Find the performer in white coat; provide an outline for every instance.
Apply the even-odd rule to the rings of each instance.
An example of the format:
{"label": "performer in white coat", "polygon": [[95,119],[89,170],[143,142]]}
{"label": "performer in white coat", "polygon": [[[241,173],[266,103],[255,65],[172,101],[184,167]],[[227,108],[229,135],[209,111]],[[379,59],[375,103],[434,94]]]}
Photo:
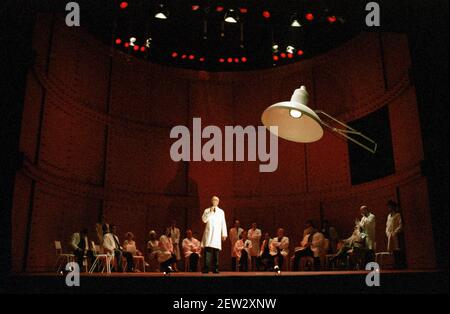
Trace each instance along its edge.
{"label": "performer in white coat", "polygon": [[176,260],[178,261],[181,259],[179,243],[180,243],[180,230],[177,226],[176,228],[176,220],[172,220],[171,224],[172,225],[168,227],[166,231],[166,234],[171,238],[174,249],[174,253],[176,256]]}
{"label": "performer in white coat", "polygon": [[243,228],[240,227],[240,222],[239,220],[235,218],[233,222],[234,226],[229,230],[229,236],[231,252],[231,267],[232,271],[235,271],[237,267],[237,258],[236,253],[234,249],[235,244],[240,238],[243,231]]}
{"label": "performer in white coat", "polygon": [[362,216],[361,220],[359,222],[359,226],[361,227],[362,231],[362,237],[364,238],[366,247],[369,250],[374,250],[376,249],[375,244],[375,230],[376,224],[375,215],[371,213],[368,207],[364,205],[360,207],[360,212]]}
{"label": "performer in white coat", "polygon": [[388,240],[387,247],[387,251],[391,252],[391,253],[395,250],[400,250],[398,235],[402,230],[402,221],[401,214],[397,210],[397,204],[392,201],[388,201],[388,205],[390,212],[387,218],[386,227],[386,235]]}
{"label": "performer in white coat", "polygon": [[277,237],[274,237],[270,243],[270,255],[274,257],[274,262],[275,266],[282,267],[284,260],[288,256],[289,252],[289,238],[285,236],[284,235],[284,229],[280,227],[277,231]]}
{"label": "performer in white coat", "polygon": [[252,271],[256,271],[256,262],[260,252],[260,240],[262,235],[261,230],[257,228],[257,224],[254,222],[251,227],[248,231],[248,238],[252,243],[252,248],[250,249],[251,265]]}
{"label": "performer in white coat", "polygon": [[208,273],[212,261],[213,265],[213,273],[219,273],[218,267],[219,268],[218,262],[219,252],[222,248],[222,241],[225,241],[227,237],[227,229],[224,211],[218,207],[219,199],[216,195],[211,198],[212,206],[204,210],[202,217],[202,221],[206,224],[202,240],[202,247],[205,248],[203,273]]}

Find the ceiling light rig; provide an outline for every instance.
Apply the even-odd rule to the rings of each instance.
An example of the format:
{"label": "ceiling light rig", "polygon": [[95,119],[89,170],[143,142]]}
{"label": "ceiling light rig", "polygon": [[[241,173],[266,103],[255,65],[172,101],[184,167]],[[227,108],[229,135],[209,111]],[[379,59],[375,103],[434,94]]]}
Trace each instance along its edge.
{"label": "ceiling light rig", "polygon": [[[112,43],[116,48],[139,57],[147,56],[150,61],[185,67],[219,71],[231,66],[233,70],[269,67],[296,62],[304,58],[317,54],[317,45],[309,45],[308,41],[315,40],[315,44],[321,39],[313,35],[333,31],[337,33],[345,28],[334,26],[345,22],[341,9],[319,8],[310,4],[300,8],[294,8],[280,4],[273,4],[269,7],[264,5],[245,5],[246,2],[233,2],[232,6],[222,1],[213,4],[197,1],[182,5],[174,5],[170,2],[159,0],[149,9],[139,2],[120,1],[115,4],[118,11],[126,10],[126,14],[117,15],[116,19],[117,26]],[[344,40],[338,39],[322,52],[332,48]],[[334,34],[327,33],[328,38],[335,38]],[[302,47],[310,47],[306,54]],[[261,49],[261,43],[269,49]],[[247,61],[247,56],[251,56],[251,60]],[[183,47],[180,53],[180,43]]]}

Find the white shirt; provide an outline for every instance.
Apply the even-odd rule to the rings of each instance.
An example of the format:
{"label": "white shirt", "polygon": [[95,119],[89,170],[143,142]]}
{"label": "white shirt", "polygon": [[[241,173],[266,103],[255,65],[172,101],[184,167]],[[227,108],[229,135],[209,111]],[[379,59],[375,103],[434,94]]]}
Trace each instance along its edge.
{"label": "white shirt", "polygon": [[234,248],[234,253],[236,257],[240,258],[242,253],[242,250],[244,250],[247,252],[248,258],[250,258],[250,254],[249,253],[252,247],[252,243],[251,240],[247,239],[246,238],[245,242],[241,239],[237,241],[236,242]]}
{"label": "white shirt", "polygon": [[229,238],[231,246],[230,245],[231,251],[231,256],[236,257],[234,249],[235,243],[238,241],[241,234],[243,230],[243,228],[239,227],[237,230],[236,227],[234,227],[229,230]]}
{"label": "white shirt", "polygon": [[248,238],[251,242],[252,243],[252,247],[249,252],[250,256],[258,256],[260,251],[260,248],[261,230],[257,228],[255,230],[251,229],[248,230]]}
{"label": "white shirt", "polygon": [[280,242],[278,237],[274,237],[270,243],[270,253],[273,257],[274,256],[278,254],[278,249],[280,249],[281,253],[281,255],[286,256],[288,255],[289,251],[289,238],[285,236],[283,236]]}
{"label": "white shirt", "polygon": [[197,253],[200,257],[201,249],[201,242],[193,237],[191,239],[187,238],[185,238],[182,242],[182,246],[184,254],[184,257],[187,258],[193,253]]}
{"label": "white shirt", "polygon": [[221,250],[222,248],[222,237],[227,237],[227,228],[226,224],[224,211],[217,206],[215,211],[212,210],[212,207],[211,207],[204,210],[202,217],[202,221],[206,224],[205,229],[201,243],[202,247],[208,247],[215,248]]}

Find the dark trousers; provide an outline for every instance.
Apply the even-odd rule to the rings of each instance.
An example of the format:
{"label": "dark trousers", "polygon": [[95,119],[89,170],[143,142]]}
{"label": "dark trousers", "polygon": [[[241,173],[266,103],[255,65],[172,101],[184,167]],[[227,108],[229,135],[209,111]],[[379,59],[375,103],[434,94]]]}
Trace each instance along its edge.
{"label": "dark trousers", "polygon": [[242,250],[241,253],[241,257],[239,261],[239,271],[244,271],[244,272],[248,271],[248,254],[246,250]]}
{"label": "dark trousers", "polygon": [[172,255],[169,259],[164,262],[160,263],[160,265],[161,271],[166,272],[167,272],[168,268],[172,264],[177,262],[175,253],[174,255],[173,253]]}
{"label": "dark trousers", "polygon": [[232,257],[231,260],[231,269],[232,271],[236,271],[237,269],[237,257]]}
{"label": "dark trousers", "polygon": [[258,268],[258,257],[256,256],[251,256],[251,269],[252,271],[256,271]]}
{"label": "dark trousers", "polygon": [[83,264],[84,256],[88,257],[87,258],[88,267],[93,264],[95,258],[93,252],[94,251],[89,250],[85,253],[87,254],[85,255],[83,250],[76,250],[72,253],[75,255],[75,260],[76,262],[79,266],[79,270],[82,271],[83,269]]}
{"label": "dark trousers", "polygon": [[116,265],[116,271],[121,272],[123,272],[122,257],[122,251],[117,249],[114,250],[114,254]]}
{"label": "dark trousers", "polygon": [[213,271],[217,272],[219,267],[219,249],[214,248],[210,247],[206,247],[205,249],[204,260],[204,265],[203,272],[208,272],[210,268],[210,266],[213,270]]}
{"label": "dark trousers", "polygon": [[191,272],[195,272],[197,271],[197,267],[199,258],[199,255],[196,253],[192,253],[189,257],[189,271]]}
{"label": "dark trousers", "polygon": [[272,270],[274,265],[274,261],[273,257],[269,254],[265,254],[257,258],[256,262],[256,266],[258,271],[262,270],[265,271]]}
{"label": "dark trousers", "polygon": [[135,271],[134,270],[134,261],[133,254],[129,252],[125,251],[123,251],[122,254],[126,259],[127,261],[127,267],[126,271],[129,272]]}
{"label": "dark trousers", "polygon": [[294,256],[294,260],[293,271],[298,271],[301,258],[306,257],[313,257],[314,254],[310,248],[310,247],[305,248],[305,249],[295,252]]}
{"label": "dark trousers", "polygon": [[277,260],[278,262],[279,263],[275,265],[277,265],[281,268],[280,269],[282,268],[284,260],[284,257],[279,251],[278,254],[274,256],[274,261]]}

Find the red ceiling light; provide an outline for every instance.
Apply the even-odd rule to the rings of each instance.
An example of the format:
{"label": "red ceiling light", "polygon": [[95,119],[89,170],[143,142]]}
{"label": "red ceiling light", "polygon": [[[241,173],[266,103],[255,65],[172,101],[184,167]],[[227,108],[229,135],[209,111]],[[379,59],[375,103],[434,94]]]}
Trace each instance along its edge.
{"label": "red ceiling light", "polygon": [[219,58],[219,62],[222,63],[226,62],[225,61],[225,59],[223,58]]}
{"label": "red ceiling light", "polygon": [[274,61],[278,61],[279,59],[280,58],[276,55],[273,55],[273,59]]}
{"label": "red ceiling light", "polygon": [[240,8],[239,10],[241,14],[245,14],[248,13],[248,9],[244,7]]}
{"label": "red ceiling light", "polygon": [[135,45],[133,49],[136,51],[138,51],[140,47],[137,45]]}
{"label": "red ceiling light", "polygon": [[124,46],[127,48],[130,46],[129,42],[125,42]]}
{"label": "red ceiling light", "polygon": [[140,48],[141,52],[145,52],[146,51],[146,47],[143,46]]}
{"label": "red ceiling light", "polygon": [[304,51],[302,50],[298,50],[297,53],[298,56],[302,56],[304,53]]}
{"label": "red ceiling light", "polygon": [[287,56],[290,60],[291,59],[293,58],[293,53],[288,53]]}
{"label": "red ceiling light", "polygon": [[306,20],[310,21],[314,20],[314,15],[312,13],[309,13],[305,14],[305,16]]}
{"label": "red ceiling light", "polygon": [[239,63],[239,58],[234,58],[234,62],[236,63]]}
{"label": "red ceiling light", "polygon": [[192,5],[191,7],[192,11],[196,11],[199,10],[200,6],[201,5]]}
{"label": "red ceiling light", "polygon": [[178,53],[176,52],[172,52],[171,56],[172,58],[176,58],[178,55]]}
{"label": "red ceiling light", "polygon": [[181,57],[181,59],[186,59],[187,57],[186,53],[185,55],[184,53]]}
{"label": "red ceiling light", "polygon": [[271,15],[269,11],[266,10],[262,12],[262,16],[267,19],[269,19]]}
{"label": "red ceiling light", "polygon": [[246,57],[242,57],[241,60],[241,61],[245,63],[246,61],[247,63],[247,58]]}
{"label": "red ceiling light", "polygon": [[128,6],[128,2],[124,1],[120,3],[120,8],[123,9],[127,8]]}
{"label": "red ceiling light", "polygon": [[337,20],[336,16],[328,16],[327,19],[329,23],[335,23]]}
{"label": "red ceiling light", "polygon": [[119,38],[118,37],[115,41],[116,44],[119,45],[122,43],[121,39]]}
{"label": "red ceiling light", "polygon": [[227,62],[230,63],[234,62],[233,61],[233,58],[229,58],[231,57],[227,58]]}
{"label": "red ceiling light", "polygon": [[216,9],[217,12],[222,12],[224,9],[224,7],[222,6],[217,6]]}
{"label": "red ceiling light", "polygon": [[195,57],[192,53],[190,56],[189,54],[189,59],[192,60],[196,59],[195,58]]}
{"label": "red ceiling light", "polygon": [[200,62],[204,62],[205,60],[205,58],[204,57],[200,57],[199,60]]}
{"label": "red ceiling light", "polygon": [[286,52],[285,54],[284,52],[280,54],[281,59],[282,58],[286,58]]}

